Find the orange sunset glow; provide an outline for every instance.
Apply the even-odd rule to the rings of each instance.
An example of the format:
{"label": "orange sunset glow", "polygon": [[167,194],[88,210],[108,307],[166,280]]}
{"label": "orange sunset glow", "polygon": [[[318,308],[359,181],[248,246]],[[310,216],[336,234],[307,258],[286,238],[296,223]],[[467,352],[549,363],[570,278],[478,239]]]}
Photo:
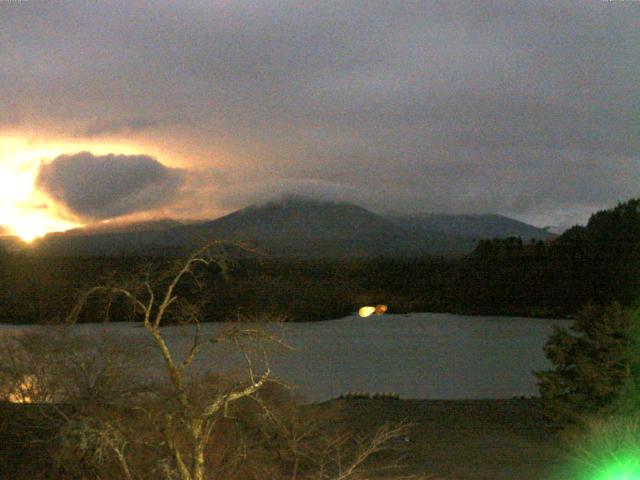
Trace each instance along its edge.
{"label": "orange sunset glow", "polygon": [[28,243],[51,232],[63,231],[81,226],[83,222],[64,211],[50,199],[36,188],[36,180],[41,162],[48,162],[62,154],[88,150],[98,153],[116,151],[136,152],[134,148],[110,144],[90,145],[85,143],[43,142],[37,143],[18,138],[11,138],[0,141],[0,224],[8,231],[4,233],[17,236]]}
{"label": "orange sunset glow", "polygon": [[237,0],[0,0],[0,479],[124,478],[144,480],[161,476],[183,480],[259,478],[341,480],[375,478],[640,480],[640,332],[640,0],[329,1]]}

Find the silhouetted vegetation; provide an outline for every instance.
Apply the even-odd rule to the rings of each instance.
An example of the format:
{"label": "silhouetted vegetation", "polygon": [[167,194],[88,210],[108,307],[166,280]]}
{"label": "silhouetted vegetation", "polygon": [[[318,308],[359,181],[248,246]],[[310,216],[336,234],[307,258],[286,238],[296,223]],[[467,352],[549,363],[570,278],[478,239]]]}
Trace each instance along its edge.
{"label": "silhouetted vegetation", "polygon": [[[390,303],[393,312],[426,311],[448,311],[454,303],[453,289],[456,276],[457,260],[426,257],[417,259],[379,259],[292,261],[269,259],[240,260],[230,265],[227,280],[223,279],[217,269],[212,269],[203,279],[203,291],[199,296],[207,321],[222,321],[265,312],[285,316],[291,321],[309,321],[336,318],[350,314],[366,303]],[[11,323],[53,322],[68,313],[80,292],[90,286],[137,275],[142,271],[161,269],[173,260],[162,257],[148,258],[126,257],[49,257],[14,254],[2,268],[3,287],[0,291],[0,322]],[[134,320],[133,312],[119,299],[96,298],[91,300],[80,321],[103,321],[107,316],[110,321]]]}
{"label": "silhouetted vegetation", "polygon": [[506,313],[557,316],[573,315],[584,305],[590,302],[599,305],[609,305],[616,300],[625,306],[633,306],[640,293],[640,200],[631,200],[610,210],[598,212],[591,217],[587,225],[573,227],[551,243],[534,242],[527,244],[516,238],[481,242],[461,270],[465,272],[461,277],[467,295],[457,303],[479,313]]}
{"label": "silhouetted vegetation", "polygon": [[638,460],[640,453],[640,436],[638,408],[640,401],[640,311],[623,308],[618,302],[606,306],[586,305],[577,315],[571,329],[557,328],[546,344],[545,351],[553,366],[552,370],[536,373],[539,379],[542,408],[547,428],[561,431],[568,454],[568,461],[556,478],[632,478],[638,474]]}
{"label": "silhouetted vegetation", "polygon": [[[481,241],[472,254],[460,257],[372,258],[355,258],[300,260],[244,257],[229,266],[228,281],[222,282],[213,270],[207,279],[202,300],[207,320],[218,321],[259,312],[266,312],[286,316],[292,321],[309,321],[340,317],[351,313],[364,304],[383,303],[390,305],[390,313],[422,311],[521,316],[554,317],[572,316],[586,303],[608,305],[617,300],[624,306],[633,306],[635,299],[640,297],[640,206],[640,200],[631,200],[611,210],[596,212],[585,227],[575,226],[552,242],[530,241],[517,237]],[[38,256],[23,252],[0,256],[0,322],[25,323],[53,320],[73,304],[77,292],[88,286],[103,282],[111,276],[122,277],[148,269],[156,269],[172,261],[169,257],[108,257]],[[105,305],[98,302],[88,309],[82,321],[101,321],[108,311],[110,320],[131,320],[131,313],[116,303]]]}
{"label": "silhouetted vegetation", "polygon": [[[288,478],[334,480],[349,480],[370,476],[375,467],[369,460],[409,433],[408,424],[383,425],[370,433],[344,429],[328,410],[301,407],[269,368],[268,347],[286,347],[273,318],[253,318],[251,322],[230,323],[214,334],[202,333],[200,304],[192,294],[208,284],[207,276],[226,272],[226,253],[212,244],[197,251],[187,259],[124,282],[114,281],[95,286],[80,295],[65,325],[51,326],[44,330],[5,335],[0,343],[0,438],[14,454],[13,461],[21,466],[38,439],[47,444],[39,453],[45,458],[28,477],[67,478],[158,478],[186,480]],[[94,295],[110,300],[122,296],[142,320],[144,340],[136,342],[108,335],[89,337],[72,328]],[[4,402],[42,404],[38,415],[22,419],[30,431],[18,437],[11,430],[19,427],[6,416]],[[190,326],[188,351],[184,352],[167,341],[163,327],[168,321]],[[216,370],[196,371],[190,369],[206,349],[218,350]],[[224,358],[240,359],[226,371]],[[11,478],[25,478],[24,472],[17,468]],[[385,471],[396,464],[385,462]]]}
{"label": "silhouetted vegetation", "polygon": [[557,428],[583,423],[589,416],[609,414],[624,407],[626,402],[623,396],[629,395],[636,397],[632,393],[638,371],[637,355],[634,351],[635,344],[632,333],[632,314],[616,303],[606,307],[586,305],[577,315],[570,329],[556,327],[556,331],[550,338],[545,347],[546,355],[555,367],[551,371],[535,372],[539,379],[540,392],[545,408],[545,415],[550,424]]}

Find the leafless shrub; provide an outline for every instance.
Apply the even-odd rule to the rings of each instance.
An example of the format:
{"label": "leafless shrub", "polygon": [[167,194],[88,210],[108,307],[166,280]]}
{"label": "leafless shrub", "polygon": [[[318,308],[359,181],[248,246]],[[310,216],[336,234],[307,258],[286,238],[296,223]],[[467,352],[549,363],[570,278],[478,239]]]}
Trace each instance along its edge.
{"label": "leafless shrub", "polygon": [[[59,466],[77,465],[79,477],[140,479],[147,478],[164,478],[168,480],[243,479],[337,480],[360,479],[372,467],[366,461],[407,432],[408,425],[384,426],[371,434],[354,434],[341,429],[325,409],[300,407],[272,374],[269,362],[270,348],[287,348],[272,319],[242,318],[227,325],[214,336],[203,335],[199,305],[185,300],[180,294],[189,282],[197,286],[202,279],[199,270],[215,267],[224,274],[227,268],[226,254],[215,244],[199,250],[171,273],[155,281],[149,273],[121,285],[114,282],[93,288],[84,294],[67,319],[68,327],[57,330],[55,335],[24,335],[7,340],[1,354],[9,360],[2,368],[4,398],[9,398],[20,385],[22,399],[37,402],[68,402],[74,409],[61,412],[64,421],[58,430],[56,459]],[[92,295],[122,296],[130,301],[151,341],[145,343],[111,342],[105,337],[95,342],[70,333],[84,306]],[[213,366],[204,374],[192,366],[198,357],[207,347],[224,351],[240,360],[241,368],[225,373]],[[168,322],[190,326],[190,347],[182,354],[168,343],[164,326]],[[145,385],[140,379],[139,359],[152,353],[161,357],[160,382]]]}
{"label": "leafless shrub", "polygon": [[105,404],[129,400],[132,396],[140,394],[149,388],[139,376],[139,362],[145,351],[141,343],[111,335],[88,336],[75,333],[67,326],[48,326],[46,331],[36,330],[3,338],[0,342],[0,357],[2,362],[0,366],[0,399],[23,403],[62,403],[80,405],[100,403]]}

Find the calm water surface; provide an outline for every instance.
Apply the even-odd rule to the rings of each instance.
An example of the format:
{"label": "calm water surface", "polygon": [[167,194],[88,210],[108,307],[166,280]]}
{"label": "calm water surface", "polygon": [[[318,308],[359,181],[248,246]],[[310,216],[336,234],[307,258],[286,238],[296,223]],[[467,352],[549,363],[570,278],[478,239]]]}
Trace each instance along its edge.
{"label": "calm water surface", "polygon": [[[550,367],[542,349],[555,324],[568,326],[569,321],[505,317],[471,317],[449,314],[415,313],[406,315],[387,315],[362,319],[355,315],[326,322],[285,324],[282,334],[293,350],[271,352],[270,361],[274,373],[296,387],[299,393],[309,400],[318,401],[329,399],[349,391],[396,392],[403,398],[450,399],[509,398],[515,395],[533,395],[537,393],[536,380],[531,371]],[[125,342],[146,341],[148,334],[137,324],[91,324],[73,327],[78,331],[90,335],[113,335]],[[214,371],[222,365],[230,369],[236,368],[223,354],[220,347],[211,345],[193,366],[196,371],[208,369]],[[189,331],[182,327],[170,327],[163,330],[173,349],[184,353],[190,344]],[[1,325],[0,332],[23,331],[48,327],[18,327]],[[144,365],[159,359],[156,352],[152,348],[145,353]],[[213,335],[220,325],[206,324],[203,328],[203,335]]]}

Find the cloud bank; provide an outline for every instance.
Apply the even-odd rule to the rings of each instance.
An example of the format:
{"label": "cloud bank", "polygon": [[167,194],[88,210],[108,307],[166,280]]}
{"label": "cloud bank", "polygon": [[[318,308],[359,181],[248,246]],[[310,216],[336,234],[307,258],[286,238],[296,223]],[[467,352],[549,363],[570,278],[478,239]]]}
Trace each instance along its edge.
{"label": "cloud bank", "polygon": [[172,201],[183,181],[183,173],[179,170],[168,168],[150,156],[142,155],[110,155],[96,156],[89,152],[81,152],[71,155],[62,155],[47,163],[40,166],[36,182],[37,187],[43,191],[73,214],[85,220],[102,220],[154,209]]}
{"label": "cloud bank", "polygon": [[18,122],[98,140],[134,137],[171,154],[186,168],[215,170],[234,180],[214,189],[204,184],[193,195],[192,212],[203,195],[209,199],[203,208],[223,209],[235,188],[269,196],[273,184],[336,184],[369,195],[369,185],[378,184],[379,203],[421,211],[488,211],[528,218],[559,217],[585,221],[583,212],[640,195],[640,28],[640,9],[637,2],[492,0],[448,2],[290,1],[160,1],[152,2],[0,2],[0,76],[5,79],[0,95],[0,127]]}

